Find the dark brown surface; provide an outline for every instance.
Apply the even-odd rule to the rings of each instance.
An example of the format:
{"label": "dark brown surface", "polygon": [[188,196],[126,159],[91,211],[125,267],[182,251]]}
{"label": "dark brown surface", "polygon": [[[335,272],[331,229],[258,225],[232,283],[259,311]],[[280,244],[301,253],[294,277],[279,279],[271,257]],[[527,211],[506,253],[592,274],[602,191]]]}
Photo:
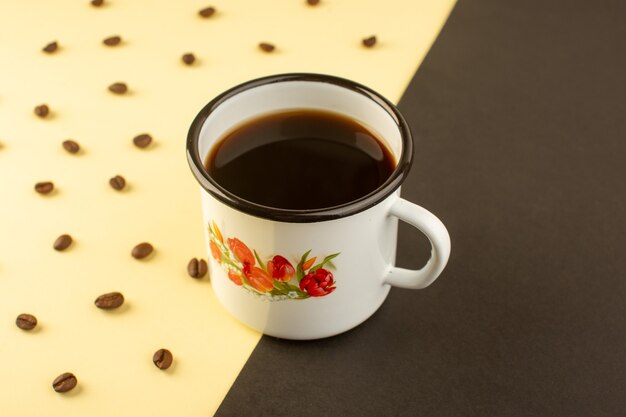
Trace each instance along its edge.
{"label": "dark brown surface", "polygon": [[[626,300],[626,129],[624,99],[626,81],[624,3],[617,1],[528,2],[460,1],[399,105],[416,133],[415,162],[402,194],[436,213],[448,227],[452,238],[452,259],[440,279],[421,292],[393,288],[386,303],[368,322],[348,333],[325,340],[302,343],[263,337],[218,411],[216,416],[539,416],[626,416]],[[427,244],[411,230],[401,228],[398,264],[416,267],[426,258]]]}

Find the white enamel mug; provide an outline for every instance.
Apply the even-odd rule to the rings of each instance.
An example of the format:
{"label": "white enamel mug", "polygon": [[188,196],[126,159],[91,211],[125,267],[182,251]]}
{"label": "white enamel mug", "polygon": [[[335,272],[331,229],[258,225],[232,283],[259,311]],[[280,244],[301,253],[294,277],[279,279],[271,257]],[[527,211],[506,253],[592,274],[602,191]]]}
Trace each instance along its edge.
{"label": "white enamel mug", "polygon": [[[188,134],[187,155],[191,170],[201,186],[201,196],[212,286],[218,299],[229,312],[246,325],[265,334],[286,339],[313,339],[331,336],[348,330],[363,322],[381,306],[392,286],[419,289],[430,285],[444,269],[450,255],[450,239],[446,228],[438,218],[423,208],[400,198],[400,187],[411,166],[413,142],[407,123],[393,104],[371,89],[348,80],[320,74],[283,74],[252,80],[222,93],[202,109],[192,123]],[[339,206],[310,210],[292,210],[267,207],[239,198],[213,180],[204,168],[204,163],[214,143],[238,126],[267,113],[299,109],[314,109],[339,113],[368,127],[382,138],[397,161],[396,170],[378,189],[359,199]],[[411,224],[428,237],[432,248],[429,262],[418,271],[395,267],[398,219]]]}

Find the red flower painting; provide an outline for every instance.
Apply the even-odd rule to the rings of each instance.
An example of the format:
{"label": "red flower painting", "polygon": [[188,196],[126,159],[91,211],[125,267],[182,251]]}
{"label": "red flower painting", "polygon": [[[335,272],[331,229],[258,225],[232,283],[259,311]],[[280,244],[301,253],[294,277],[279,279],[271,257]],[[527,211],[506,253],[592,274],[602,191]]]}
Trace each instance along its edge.
{"label": "red flower painting", "polygon": [[221,262],[221,252],[215,242],[211,241],[209,243],[211,253],[214,259],[219,263]]}
{"label": "red flower painting", "polygon": [[279,255],[275,255],[267,264],[267,269],[272,278],[283,282],[287,282],[291,280],[295,274],[295,270],[291,263],[285,258]]}
{"label": "red flower painting", "polygon": [[234,284],[239,286],[243,285],[243,282],[240,274],[232,270],[229,270],[228,273],[228,277]]}
{"label": "red flower painting", "polygon": [[310,295],[314,297],[319,297],[327,295],[335,290],[333,274],[329,271],[323,268],[318,269],[309,273],[301,280],[299,285],[301,289],[306,291]]}
{"label": "red flower painting", "polygon": [[245,265],[255,265],[255,260],[254,256],[249,248],[242,242],[238,238],[227,239],[227,244],[230,249],[238,260]]}
{"label": "red flower painting", "polygon": [[277,254],[267,258],[262,258],[255,250],[251,250],[245,243],[236,237],[224,239],[220,230],[215,222],[211,222],[208,227],[209,233],[209,246],[212,256],[225,271],[230,281],[252,293],[272,301],[277,301],[289,299],[306,299],[312,297],[322,297],[332,293],[336,288],[335,278],[329,268],[334,268],[332,261],[340,253],[334,253],[323,258],[321,262],[316,264],[317,256],[309,257],[311,250],[303,254],[298,261],[293,263],[284,256]]}
{"label": "red flower painting", "polygon": [[259,292],[264,293],[271,291],[273,288],[273,281],[269,274],[264,270],[256,266],[244,265],[243,271],[246,278],[251,285]]}

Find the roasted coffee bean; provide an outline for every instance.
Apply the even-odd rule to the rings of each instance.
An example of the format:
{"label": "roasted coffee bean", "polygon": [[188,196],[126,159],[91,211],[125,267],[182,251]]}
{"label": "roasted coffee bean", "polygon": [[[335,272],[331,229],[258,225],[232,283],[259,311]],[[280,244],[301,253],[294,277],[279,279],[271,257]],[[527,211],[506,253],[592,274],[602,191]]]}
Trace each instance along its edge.
{"label": "roasted coffee bean", "polygon": [[99,7],[103,5],[104,4],[104,0],[92,0],[91,3],[91,5],[95,7]]}
{"label": "roasted coffee bean", "polygon": [[313,6],[314,6],[319,4],[320,0],[307,0],[307,4]]}
{"label": "roasted coffee bean", "polygon": [[107,310],[117,308],[121,306],[124,302],[124,297],[121,293],[117,292],[110,292],[112,293],[107,293],[100,296],[96,298],[95,303],[96,307]]}
{"label": "roasted coffee bean", "polygon": [[363,39],[362,42],[364,46],[370,48],[374,46],[377,42],[377,40],[376,36],[371,36]]}
{"label": "roasted coffee bean", "polygon": [[121,95],[125,94],[128,90],[128,88],[126,84],[122,82],[118,82],[111,84],[108,88],[109,91],[115,94]]}
{"label": "roasted coffee bean", "polygon": [[131,254],[135,259],[143,259],[150,255],[153,251],[154,249],[153,247],[150,243],[144,242],[137,245],[132,249]]}
{"label": "roasted coffee bean", "polygon": [[273,51],[274,51],[275,47],[274,45],[269,43],[263,42],[262,42],[258,44],[259,48],[265,52],[269,53]]}
{"label": "roasted coffee bean", "polygon": [[121,176],[117,175],[111,178],[110,177],[109,183],[112,188],[119,191],[123,189],[125,187],[126,183],[125,179]]}
{"label": "roasted coffee bean", "polygon": [[75,154],[79,152],[80,148],[79,144],[73,140],[69,139],[63,142],[62,145],[65,150],[70,153]]}
{"label": "roasted coffee bean", "polygon": [[171,366],[173,359],[173,355],[169,350],[165,349],[159,349],[154,353],[153,358],[153,362],[159,369],[163,370],[167,369]]}
{"label": "roasted coffee bean", "polygon": [[34,188],[36,192],[40,193],[41,194],[47,194],[51,192],[54,188],[54,184],[51,182],[48,181],[44,182],[40,182],[36,183]]}
{"label": "roasted coffee bean", "polygon": [[201,9],[198,13],[201,17],[206,18],[208,18],[214,15],[216,11],[217,10],[213,7],[208,7]]}
{"label": "roasted coffee bean", "polygon": [[62,374],[55,378],[52,384],[53,388],[56,392],[63,393],[67,392],[73,389],[77,384],[77,380],[76,376],[71,373],[67,372]]}
{"label": "roasted coffee bean", "polygon": [[55,41],[48,44],[43,48],[42,49],[43,52],[50,53],[54,53],[58,48],[58,43]]}
{"label": "roasted coffee bean", "polygon": [[145,133],[143,134],[137,135],[137,136],[133,138],[133,142],[136,147],[141,148],[145,148],[151,144],[152,140],[152,138],[150,134]]}
{"label": "roasted coffee bean", "polygon": [[203,259],[199,259],[193,258],[189,262],[187,268],[188,273],[191,277],[199,279],[205,276],[208,270],[207,262]]}
{"label": "roasted coffee bean", "polygon": [[19,314],[16,319],[16,326],[23,330],[31,330],[36,327],[37,323],[37,318],[30,314]]}
{"label": "roasted coffee bean", "polygon": [[56,239],[53,245],[53,248],[58,251],[63,251],[69,247],[72,244],[73,240],[71,236],[67,234],[63,234]]}
{"label": "roasted coffee bean", "polygon": [[49,108],[46,104],[43,104],[39,105],[34,108],[34,112],[38,117],[43,118],[47,117],[49,114]]}
{"label": "roasted coffee bean", "polygon": [[120,44],[121,42],[121,37],[119,36],[110,36],[112,37],[108,37],[103,40],[103,44],[107,46],[116,46]]}
{"label": "roasted coffee bean", "polygon": [[195,57],[193,53],[187,53],[182,56],[182,61],[187,65],[192,65],[195,61]]}

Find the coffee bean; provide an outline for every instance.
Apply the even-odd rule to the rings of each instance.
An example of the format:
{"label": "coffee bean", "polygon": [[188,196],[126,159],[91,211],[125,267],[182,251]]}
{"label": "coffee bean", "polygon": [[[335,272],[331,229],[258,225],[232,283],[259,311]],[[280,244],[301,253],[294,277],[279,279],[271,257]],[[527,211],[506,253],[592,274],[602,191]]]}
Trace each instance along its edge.
{"label": "coffee bean", "polygon": [[198,13],[201,17],[206,18],[208,18],[214,15],[216,11],[217,10],[213,7],[208,7],[201,9]]}
{"label": "coffee bean", "polygon": [[269,43],[262,42],[258,44],[259,48],[265,52],[269,53],[273,51],[274,51],[275,47],[274,45]]}
{"label": "coffee bean", "polygon": [[112,188],[119,191],[123,189],[125,187],[126,183],[125,179],[121,176],[117,175],[111,178],[110,177],[109,183]]}
{"label": "coffee bean", "polygon": [[195,57],[193,53],[187,53],[182,56],[182,60],[185,64],[190,66],[191,65],[195,62]]}
{"label": "coffee bean", "polygon": [[63,142],[62,145],[65,150],[70,153],[75,154],[79,152],[80,148],[79,144],[73,140],[69,139]]}
{"label": "coffee bean", "polygon": [[34,112],[38,117],[43,118],[47,117],[49,114],[49,108],[46,104],[43,104],[39,105],[34,108]]}
{"label": "coffee bean", "polygon": [[45,182],[40,182],[36,183],[34,188],[37,193],[42,194],[47,194],[51,192],[54,188],[54,184],[51,182],[47,181]]}
{"label": "coffee bean", "polygon": [[364,46],[370,48],[374,46],[377,42],[377,40],[376,36],[371,36],[363,39],[362,42]]}
{"label": "coffee bean", "polygon": [[91,3],[91,5],[95,7],[99,7],[103,5],[104,4],[104,0],[92,0]]}
{"label": "coffee bean", "polygon": [[141,148],[145,148],[151,144],[152,140],[152,139],[151,135],[150,135],[146,133],[138,135],[137,136],[133,138],[133,142],[136,147]]}
{"label": "coffee bean", "polygon": [[116,46],[120,44],[121,42],[121,37],[119,36],[112,36],[104,39],[103,42],[106,46]]}
{"label": "coffee bean", "polygon": [[58,48],[58,43],[55,41],[54,41],[44,46],[46,47],[42,48],[42,51],[51,54],[49,53],[54,53]]}
{"label": "coffee bean", "polygon": [[73,389],[77,384],[77,380],[76,376],[71,373],[67,372],[62,374],[55,378],[52,384],[53,388],[56,392],[63,393],[67,392]]}
{"label": "coffee bean", "polygon": [[208,270],[207,262],[203,259],[192,258],[187,265],[187,269],[188,273],[191,277],[199,279],[205,276]]}
{"label": "coffee bean", "polygon": [[153,251],[154,249],[153,247],[150,243],[144,242],[137,245],[132,249],[131,254],[135,259],[143,259],[150,255]]}
{"label": "coffee bean", "polygon": [[96,307],[107,310],[114,309],[120,307],[124,302],[124,297],[121,293],[117,292],[113,292],[109,293],[103,294],[96,298],[95,303]]}
{"label": "coffee bean", "polygon": [[67,234],[63,234],[58,237],[55,241],[53,245],[53,248],[58,251],[63,251],[69,247],[72,244],[73,240],[71,236]]}
{"label": "coffee bean", "polygon": [[153,358],[153,362],[159,369],[163,370],[168,369],[171,365],[173,361],[173,355],[169,350],[165,349],[159,349],[154,353]]}
{"label": "coffee bean", "polygon": [[314,6],[319,4],[320,0],[307,0],[307,4],[313,6]]}
{"label": "coffee bean", "polygon": [[117,82],[112,84],[108,87],[109,91],[115,94],[121,95],[125,94],[128,90],[128,88],[126,84],[122,82]]}
{"label": "coffee bean", "polygon": [[37,318],[30,314],[19,314],[16,319],[16,326],[23,330],[31,330],[36,327],[37,323]]}

